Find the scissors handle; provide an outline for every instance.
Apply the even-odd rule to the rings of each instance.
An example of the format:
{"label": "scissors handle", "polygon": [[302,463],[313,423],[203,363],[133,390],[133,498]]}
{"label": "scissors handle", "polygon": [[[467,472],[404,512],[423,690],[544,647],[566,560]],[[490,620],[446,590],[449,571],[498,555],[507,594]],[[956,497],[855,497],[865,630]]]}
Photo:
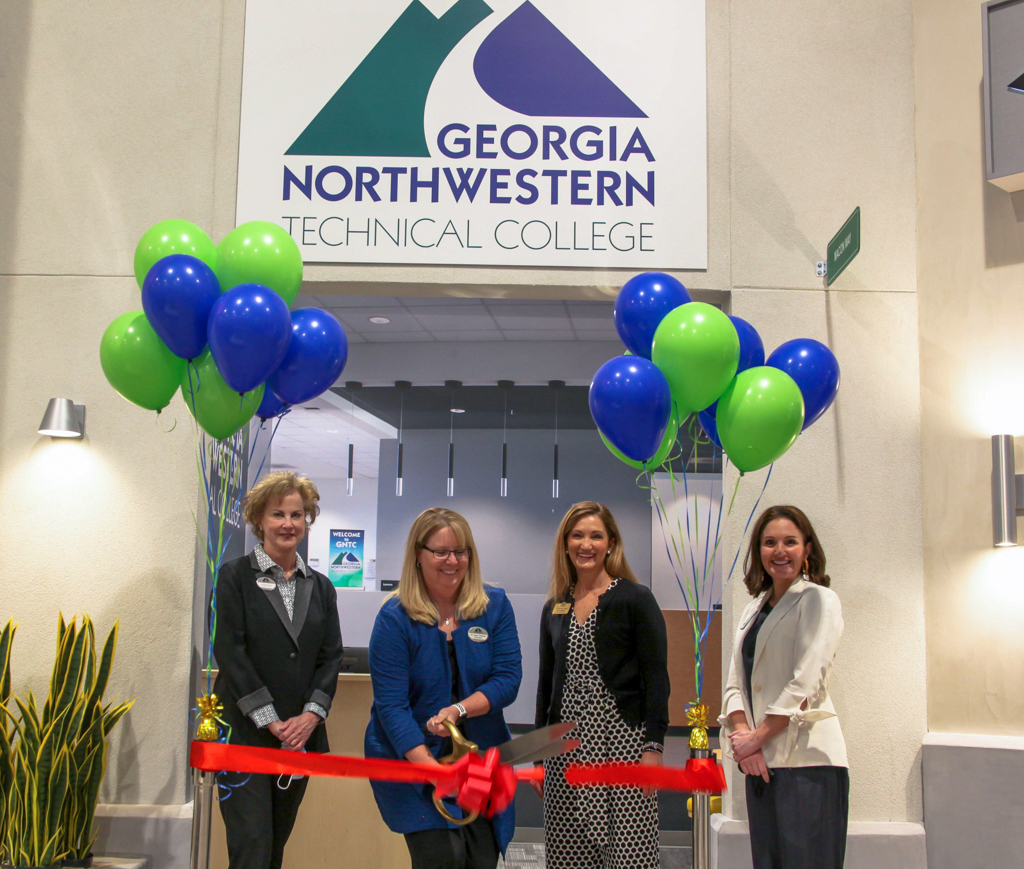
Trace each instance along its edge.
{"label": "scissors handle", "polygon": [[[476,744],[464,737],[456,725],[448,719],[443,722],[448,729],[452,742],[452,752],[448,755],[439,759],[439,763],[451,765],[470,753],[479,753],[479,748]],[[478,818],[479,813],[475,811],[462,818],[457,818],[450,814],[444,804],[442,799],[437,796],[435,787],[433,801],[435,807],[444,819],[456,826],[467,826]]]}

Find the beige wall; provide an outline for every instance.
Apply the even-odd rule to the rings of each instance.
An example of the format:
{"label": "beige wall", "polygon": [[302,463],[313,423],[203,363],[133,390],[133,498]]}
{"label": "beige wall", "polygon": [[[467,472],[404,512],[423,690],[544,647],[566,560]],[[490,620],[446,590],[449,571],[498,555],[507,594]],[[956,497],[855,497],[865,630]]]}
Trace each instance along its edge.
{"label": "beige wall", "polygon": [[[990,435],[999,433],[1024,435],[1024,344],[1020,339],[1024,318],[1024,201],[1021,194],[1008,194],[985,182],[981,93],[982,65],[980,3],[964,0],[919,0],[915,5],[918,191],[919,199],[918,254],[921,349],[923,502],[930,731],[1024,735],[1024,548],[997,550],[992,546]],[[1021,449],[1017,450],[1018,470],[1023,470]]]}
{"label": "beige wall", "polygon": [[[220,237],[232,223],[243,2],[125,4],[111,0],[79,6],[42,0],[2,5],[0,36],[15,52],[0,73],[0,93],[19,121],[3,132],[0,315],[5,327],[0,363],[0,545],[17,552],[29,542],[44,582],[3,582],[23,629],[16,664],[20,678],[42,684],[57,608],[90,610],[102,623],[120,614],[124,633],[115,692],[141,697],[115,749],[105,800],[130,803],[177,802],[183,798],[191,571],[191,449],[180,402],[169,409],[180,425],[170,436],[111,392],[98,369],[96,347],[105,323],[137,302],[130,261],[137,237],[154,221],[171,216],[191,218]],[[854,763],[853,810],[855,819],[912,820],[921,817],[917,755],[926,723],[919,464],[912,34],[908,1],[875,0],[854,4],[708,0],[709,148],[709,270],[682,276],[696,290],[731,292],[733,310],[755,322],[770,348],[790,337],[808,336],[831,342],[844,371],[837,408],[809,431],[777,466],[766,500],[798,502],[811,512],[828,547],[829,566],[845,605],[847,627],[834,680]],[[579,270],[310,266],[307,292],[438,292],[587,297],[612,294],[628,274]],[[33,434],[47,396],[62,393],[89,404],[89,440],[59,449],[95,471],[70,502],[37,481],[52,468],[50,448]],[[863,251],[830,295],[823,292],[813,270],[828,240],[856,204],[863,212]],[[763,476],[746,480],[727,535],[734,548]],[[737,583],[728,595],[726,621],[732,630],[741,589]],[[88,541],[88,559],[63,540]]]}

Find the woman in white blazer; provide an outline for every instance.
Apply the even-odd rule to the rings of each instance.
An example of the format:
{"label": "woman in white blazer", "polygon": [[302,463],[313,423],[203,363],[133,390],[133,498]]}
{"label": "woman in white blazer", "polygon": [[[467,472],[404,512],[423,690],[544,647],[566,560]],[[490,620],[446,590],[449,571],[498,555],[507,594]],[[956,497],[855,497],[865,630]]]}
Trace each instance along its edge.
{"label": "woman in white blazer", "polygon": [[745,774],[753,869],[842,869],[845,852],[848,810],[849,776],[844,738],[828,689],[828,677],[843,628],[840,601],[829,585],[824,554],[807,516],[795,506],[774,506],[765,511],[755,524],[745,561],[745,585],[754,599],[744,610],[738,628],[720,718],[724,748]]}

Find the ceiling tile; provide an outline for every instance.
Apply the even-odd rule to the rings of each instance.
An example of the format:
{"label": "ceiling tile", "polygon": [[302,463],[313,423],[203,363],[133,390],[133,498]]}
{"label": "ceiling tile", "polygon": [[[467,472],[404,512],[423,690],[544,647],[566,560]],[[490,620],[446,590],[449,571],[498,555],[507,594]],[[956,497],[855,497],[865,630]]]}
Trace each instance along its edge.
{"label": "ceiling tile", "polygon": [[504,330],[506,340],[511,341],[559,341],[563,340],[570,341],[574,340],[574,335],[572,331],[564,328],[555,330]]}

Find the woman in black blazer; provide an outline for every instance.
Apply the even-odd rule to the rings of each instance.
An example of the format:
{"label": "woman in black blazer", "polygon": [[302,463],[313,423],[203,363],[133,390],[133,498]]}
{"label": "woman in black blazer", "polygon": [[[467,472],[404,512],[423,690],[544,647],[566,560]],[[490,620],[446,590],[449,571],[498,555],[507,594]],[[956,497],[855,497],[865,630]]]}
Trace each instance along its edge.
{"label": "woman in black blazer", "polygon": [[551,591],[541,618],[540,663],[535,726],[570,720],[578,722],[572,736],[581,739],[580,748],[545,762],[545,784],[534,788],[544,797],[546,865],[551,869],[653,869],[659,867],[657,805],[653,791],[638,788],[568,787],[564,774],[566,764],[620,761],[660,766],[668,723],[669,685],[665,621],[652,592],[638,583],[627,563],[617,525],[608,508],[595,502],[582,502],[573,506],[563,518],[556,537]]}
{"label": "woman in black blazer", "polygon": [[[334,587],[326,577],[306,566],[296,548],[319,512],[319,493],[311,480],[283,470],[264,476],[245,496],[242,515],[260,541],[251,554],[224,564],[218,574],[216,628],[214,651],[219,671],[214,690],[223,703],[230,743],[302,751],[326,752],[329,746],[323,722],[328,715],[336,688],[343,648]],[[262,775],[240,776],[220,803],[225,825],[231,869],[278,869],[305,790],[306,779]]]}

